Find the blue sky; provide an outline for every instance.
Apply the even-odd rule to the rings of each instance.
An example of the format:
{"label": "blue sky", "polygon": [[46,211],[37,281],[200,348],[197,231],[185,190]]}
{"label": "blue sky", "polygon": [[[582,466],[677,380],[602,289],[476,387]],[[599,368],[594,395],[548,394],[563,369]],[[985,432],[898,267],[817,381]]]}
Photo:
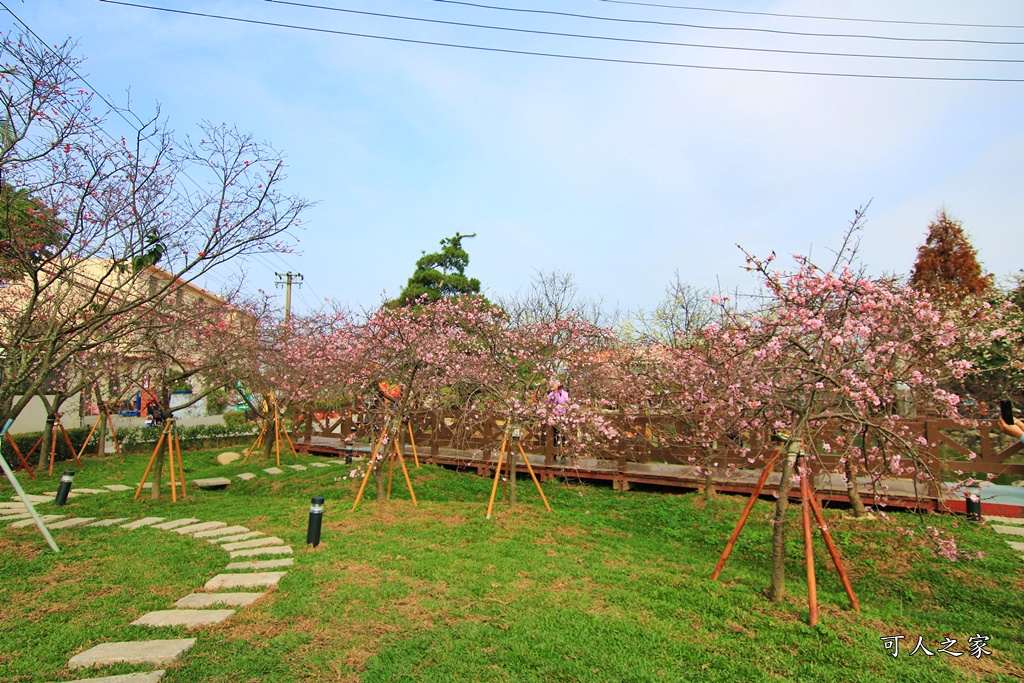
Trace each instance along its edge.
{"label": "blue sky", "polygon": [[[306,281],[294,300],[300,310],[327,296],[360,308],[399,292],[420,253],[457,231],[479,235],[468,243],[470,271],[493,296],[527,287],[535,269],[572,271],[584,294],[629,309],[654,306],[677,269],[685,282],[707,288],[750,286],[737,243],[756,253],[827,253],[859,206],[871,201],[861,257],[873,272],[909,272],[929,222],[942,208],[964,223],[986,269],[1001,276],[1024,268],[1024,83],[935,82],[840,78],[651,67],[488,53],[312,33],[177,15],[86,0],[4,0],[9,8],[50,44],[75,37],[90,85],[121,104],[128,95],[143,118],[159,105],[177,133],[188,133],[199,120],[233,123],[286,153],[290,190],[318,202],[298,234],[299,253],[242,265],[251,286],[273,289],[274,271],[303,272]],[[502,12],[427,0],[321,0],[321,5],[467,22],[640,39],[777,49],[1024,60],[1024,30],[875,24],[709,13],[587,0],[480,0],[479,4],[551,10],[626,19],[807,32],[1019,42],[1015,45],[909,42],[723,31]],[[138,0],[145,4],[344,31],[523,50],[744,68],[1024,79],[1024,64],[922,62],[756,53],[533,36],[347,15],[256,0]],[[663,4],[877,19],[1024,25],[1024,5],[1017,1],[769,2],[655,0]],[[16,25],[10,15],[0,11],[0,29]]]}

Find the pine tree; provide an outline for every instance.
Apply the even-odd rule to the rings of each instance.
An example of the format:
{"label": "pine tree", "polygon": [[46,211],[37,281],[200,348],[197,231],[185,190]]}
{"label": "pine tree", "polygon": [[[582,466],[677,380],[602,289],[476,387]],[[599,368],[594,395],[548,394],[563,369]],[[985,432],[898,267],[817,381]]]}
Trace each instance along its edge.
{"label": "pine tree", "polygon": [[389,304],[393,306],[412,305],[424,296],[430,301],[435,301],[443,297],[479,293],[481,285],[479,279],[466,277],[465,271],[469,261],[468,253],[462,247],[462,240],[475,237],[475,234],[463,235],[457,232],[454,236],[440,240],[441,251],[437,253],[425,253],[416,263],[416,269],[397,298]]}
{"label": "pine tree", "polygon": [[976,251],[965,235],[961,222],[951,219],[943,210],[930,225],[925,243],[918,248],[918,255],[911,278],[911,286],[928,293],[937,300],[951,302],[968,296],[985,294],[993,286],[992,274],[983,274]]}

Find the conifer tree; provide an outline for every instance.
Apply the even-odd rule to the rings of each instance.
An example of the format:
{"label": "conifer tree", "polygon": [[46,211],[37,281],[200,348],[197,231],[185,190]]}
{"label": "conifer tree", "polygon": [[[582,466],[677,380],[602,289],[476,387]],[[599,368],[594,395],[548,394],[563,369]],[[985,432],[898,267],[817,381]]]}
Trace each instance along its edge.
{"label": "conifer tree", "polygon": [[953,220],[943,210],[929,226],[925,243],[918,248],[918,255],[911,277],[911,284],[917,289],[928,293],[938,301],[952,302],[969,296],[986,294],[993,285],[992,274],[983,274],[975,249],[966,236],[961,222]]}
{"label": "conifer tree", "polygon": [[462,247],[462,240],[474,237],[475,234],[463,235],[457,232],[454,236],[440,239],[441,251],[436,253],[425,253],[416,263],[416,269],[397,299],[391,302],[391,306],[411,305],[424,296],[430,301],[435,301],[443,297],[465,294],[479,294],[481,285],[479,279],[466,277],[465,271],[469,261],[468,253]]}

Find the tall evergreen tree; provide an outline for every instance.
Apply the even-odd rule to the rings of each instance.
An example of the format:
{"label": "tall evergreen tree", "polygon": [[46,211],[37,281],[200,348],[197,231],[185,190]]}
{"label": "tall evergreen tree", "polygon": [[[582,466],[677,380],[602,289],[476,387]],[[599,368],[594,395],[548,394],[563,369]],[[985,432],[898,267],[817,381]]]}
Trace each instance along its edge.
{"label": "tall evergreen tree", "polygon": [[929,226],[925,243],[918,248],[918,254],[911,278],[911,284],[920,291],[925,291],[937,300],[951,302],[968,296],[985,294],[991,289],[993,282],[992,274],[984,274],[977,258],[977,253],[964,232],[962,223],[952,219],[943,210]]}
{"label": "tall evergreen tree", "polygon": [[412,305],[424,296],[430,301],[435,301],[443,297],[454,296],[462,294],[479,294],[481,285],[479,279],[466,277],[465,271],[469,261],[469,255],[462,246],[462,240],[475,237],[475,234],[463,235],[457,232],[454,236],[440,239],[441,251],[436,253],[425,253],[416,263],[416,269],[397,299],[390,302],[392,306]]}

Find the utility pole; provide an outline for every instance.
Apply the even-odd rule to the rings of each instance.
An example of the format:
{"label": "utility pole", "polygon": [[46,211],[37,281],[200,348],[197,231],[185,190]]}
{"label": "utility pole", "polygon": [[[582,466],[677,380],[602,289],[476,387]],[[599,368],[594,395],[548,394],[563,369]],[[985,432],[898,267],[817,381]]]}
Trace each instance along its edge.
{"label": "utility pole", "polygon": [[275,276],[279,278],[283,278],[283,281],[279,281],[274,284],[279,287],[284,285],[286,290],[286,301],[285,322],[286,326],[290,322],[291,300],[291,290],[293,282],[300,286],[303,279],[303,275],[299,273],[293,273],[289,271],[283,274],[275,272]]}

